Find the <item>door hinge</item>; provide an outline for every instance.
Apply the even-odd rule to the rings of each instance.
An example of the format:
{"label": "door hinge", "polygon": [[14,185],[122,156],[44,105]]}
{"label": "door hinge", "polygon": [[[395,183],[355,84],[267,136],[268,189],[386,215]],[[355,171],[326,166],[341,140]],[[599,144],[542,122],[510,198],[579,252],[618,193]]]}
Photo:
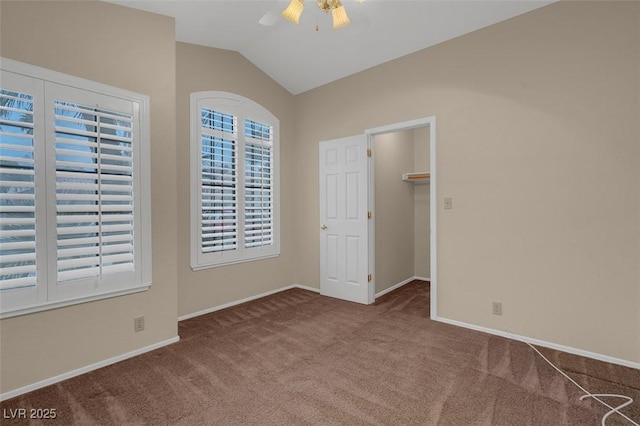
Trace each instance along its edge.
{"label": "door hinge", "polygon": [[368,219],[371,219],[372,217],[372,212],[370,211],[368,211],[367,216]]}
{"label": "door hinge", "polygon": [[368,282],[371,282],[372,280],[372,274],[368,274]]}
{"label": "door hinge", "polygon": [[369,147],[367,150],[367,157],[371,158],[372,156],[372,151]]}

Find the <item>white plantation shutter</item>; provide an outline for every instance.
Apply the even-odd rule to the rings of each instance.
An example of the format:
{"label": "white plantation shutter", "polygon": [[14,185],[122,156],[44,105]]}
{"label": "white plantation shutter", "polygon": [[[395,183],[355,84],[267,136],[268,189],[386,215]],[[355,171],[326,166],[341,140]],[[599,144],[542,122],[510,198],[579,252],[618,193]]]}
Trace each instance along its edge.
{"label": "white plantation shutter", "polygon": [[0,84],[0,318],[8,317],[147,289],[151,282],[150,182],[148,97],[6,59],[0,57],[2,66]]}
{"label": "white plantation shutter", "polygon": [[203,253],[219,252],[236,249],[238,241],[237,235],[238,225],[236,160],[237,154],[237,122],[235,116],[204,108],[201,111],[201,247]]}
{"label": "white plantation shutter", "polygon": [[191,263],[193,270],[279,255],[277,162],[278,132],[278,120],[264,108],[246,98],[222,92],[199,92],[191,95],[191,151],[192,173]]}
{"label": "white plantation shutter", "polygon": [[273,241],[273,205],[272,144],[272,130],[271,126],[250,120],[245,120],[245,168],[244,241],[247,248],[271,245]]}
{"label": "white plantation shutter", "polygon": [[59,282],[82,278],[101,277],[107,274],[134,271],[134,211],[132,144],[133,119],[131,115],[86,106],[59,100],[55,100],[56,206],[57,254],[57,274]]}
{"label": "white plantation shutter", "polygon": [[34,96],[2,88],[0,92],[0,290],[37,286],[36,264],[36,208],[35,185],[35,155],[33,97]]}

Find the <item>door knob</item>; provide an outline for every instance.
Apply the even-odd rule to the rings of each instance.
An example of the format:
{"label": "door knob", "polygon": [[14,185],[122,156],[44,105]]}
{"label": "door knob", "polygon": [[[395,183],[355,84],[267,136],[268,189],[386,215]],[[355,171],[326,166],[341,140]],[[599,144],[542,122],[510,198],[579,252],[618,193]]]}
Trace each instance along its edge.
{"label": "door knob", "polygon": [[323,230],[327,229],[327,227],[324,223],[323,225],[322,223],[321,228]]}

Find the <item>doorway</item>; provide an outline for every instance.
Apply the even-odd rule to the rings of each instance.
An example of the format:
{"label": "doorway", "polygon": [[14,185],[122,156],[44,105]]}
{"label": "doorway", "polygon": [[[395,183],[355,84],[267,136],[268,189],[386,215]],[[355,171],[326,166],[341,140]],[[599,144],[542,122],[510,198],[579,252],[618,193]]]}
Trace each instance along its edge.
{"label": "doorway", "polygon": [[[415,271],[412,277],[421,278],[430,278],[430,319],[437,319],[437,239],[436,214],[437,210],[436,187],[436,121],[434,116],[366,130],[367,144],[375,160],[380,155],[385,157],[385,163],[373,161],[369,162],[369,210],[373,212],[369,225],[369,264],[374,278],[372,283],[374,287],[378,276],[386,284],[397,284],[381,292],[384,293],[407,282],[396,283],[391,277],[403,275],[411,263]],[[394,219],[392,211],[397,208],[397,221],[414,221],[410,228],[392,227],[401,232],[417,232],[418,238],[403,238],[398,234],[393,241],[411,243],[413,247],[378,247],[379,255],[376,263],[376,217],[388,224],[393,224]],[[380,203],[376,204],[376,189],[381,186],[392,188],[378,188],[385,191],[392,191],[390,204]],[[416,258],[405,258],[404,265],[388,260],[387,255],[399,255],[404,256],[416,256]],[[386,169],[377,175],[382,181],[376,182],[376,163]],[[408,144],[400,149],[389,151],[383,147],[391,147],[395,144]],[[428,207],[419,199],[424,195],[428,190]],[[376,137],[378,137],[378,146],[384,152],[376,153]],[[386,241],[392,241],[388,235],[380,235]],[[428,268],[425,268],[426,259],[420,256],[428,256]],[[398,158],[391,158],[390,153],[395,153]],[[428,225],[425,218],[420,215],[428,215]],[[379,228],[379,232],[389,233],[387,229],[383,231]],[[428,139],[428,149],[425,153],[427,141],[423,139]],[[397,172],[405,168],[407,172]],[[395,182],[386,179],[398,179]]]}

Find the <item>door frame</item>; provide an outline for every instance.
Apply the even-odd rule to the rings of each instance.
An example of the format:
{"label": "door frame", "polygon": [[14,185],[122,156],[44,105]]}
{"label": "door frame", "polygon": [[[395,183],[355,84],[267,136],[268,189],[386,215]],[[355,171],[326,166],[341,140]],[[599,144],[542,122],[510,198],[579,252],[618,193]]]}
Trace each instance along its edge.
{"label": "door frame", "polygon": [[[431,116],[422,118],[364,130],[368,146],[371,151],[373,159],[374,151],[374,137],[380,134],[410,130],[423,127],[429,127],[430,143],[430,266],[430,318],[435,321],[437,317],[437,195],[436,186],[437,182],[436,163],[436,116]],[[374,161],[368,161],[368,168],[368,209],[373,213],[369,224],[368,259],[370,271],[374,272],[370,286],[370,292],[375,293],[375,211],[375,178]]]}

